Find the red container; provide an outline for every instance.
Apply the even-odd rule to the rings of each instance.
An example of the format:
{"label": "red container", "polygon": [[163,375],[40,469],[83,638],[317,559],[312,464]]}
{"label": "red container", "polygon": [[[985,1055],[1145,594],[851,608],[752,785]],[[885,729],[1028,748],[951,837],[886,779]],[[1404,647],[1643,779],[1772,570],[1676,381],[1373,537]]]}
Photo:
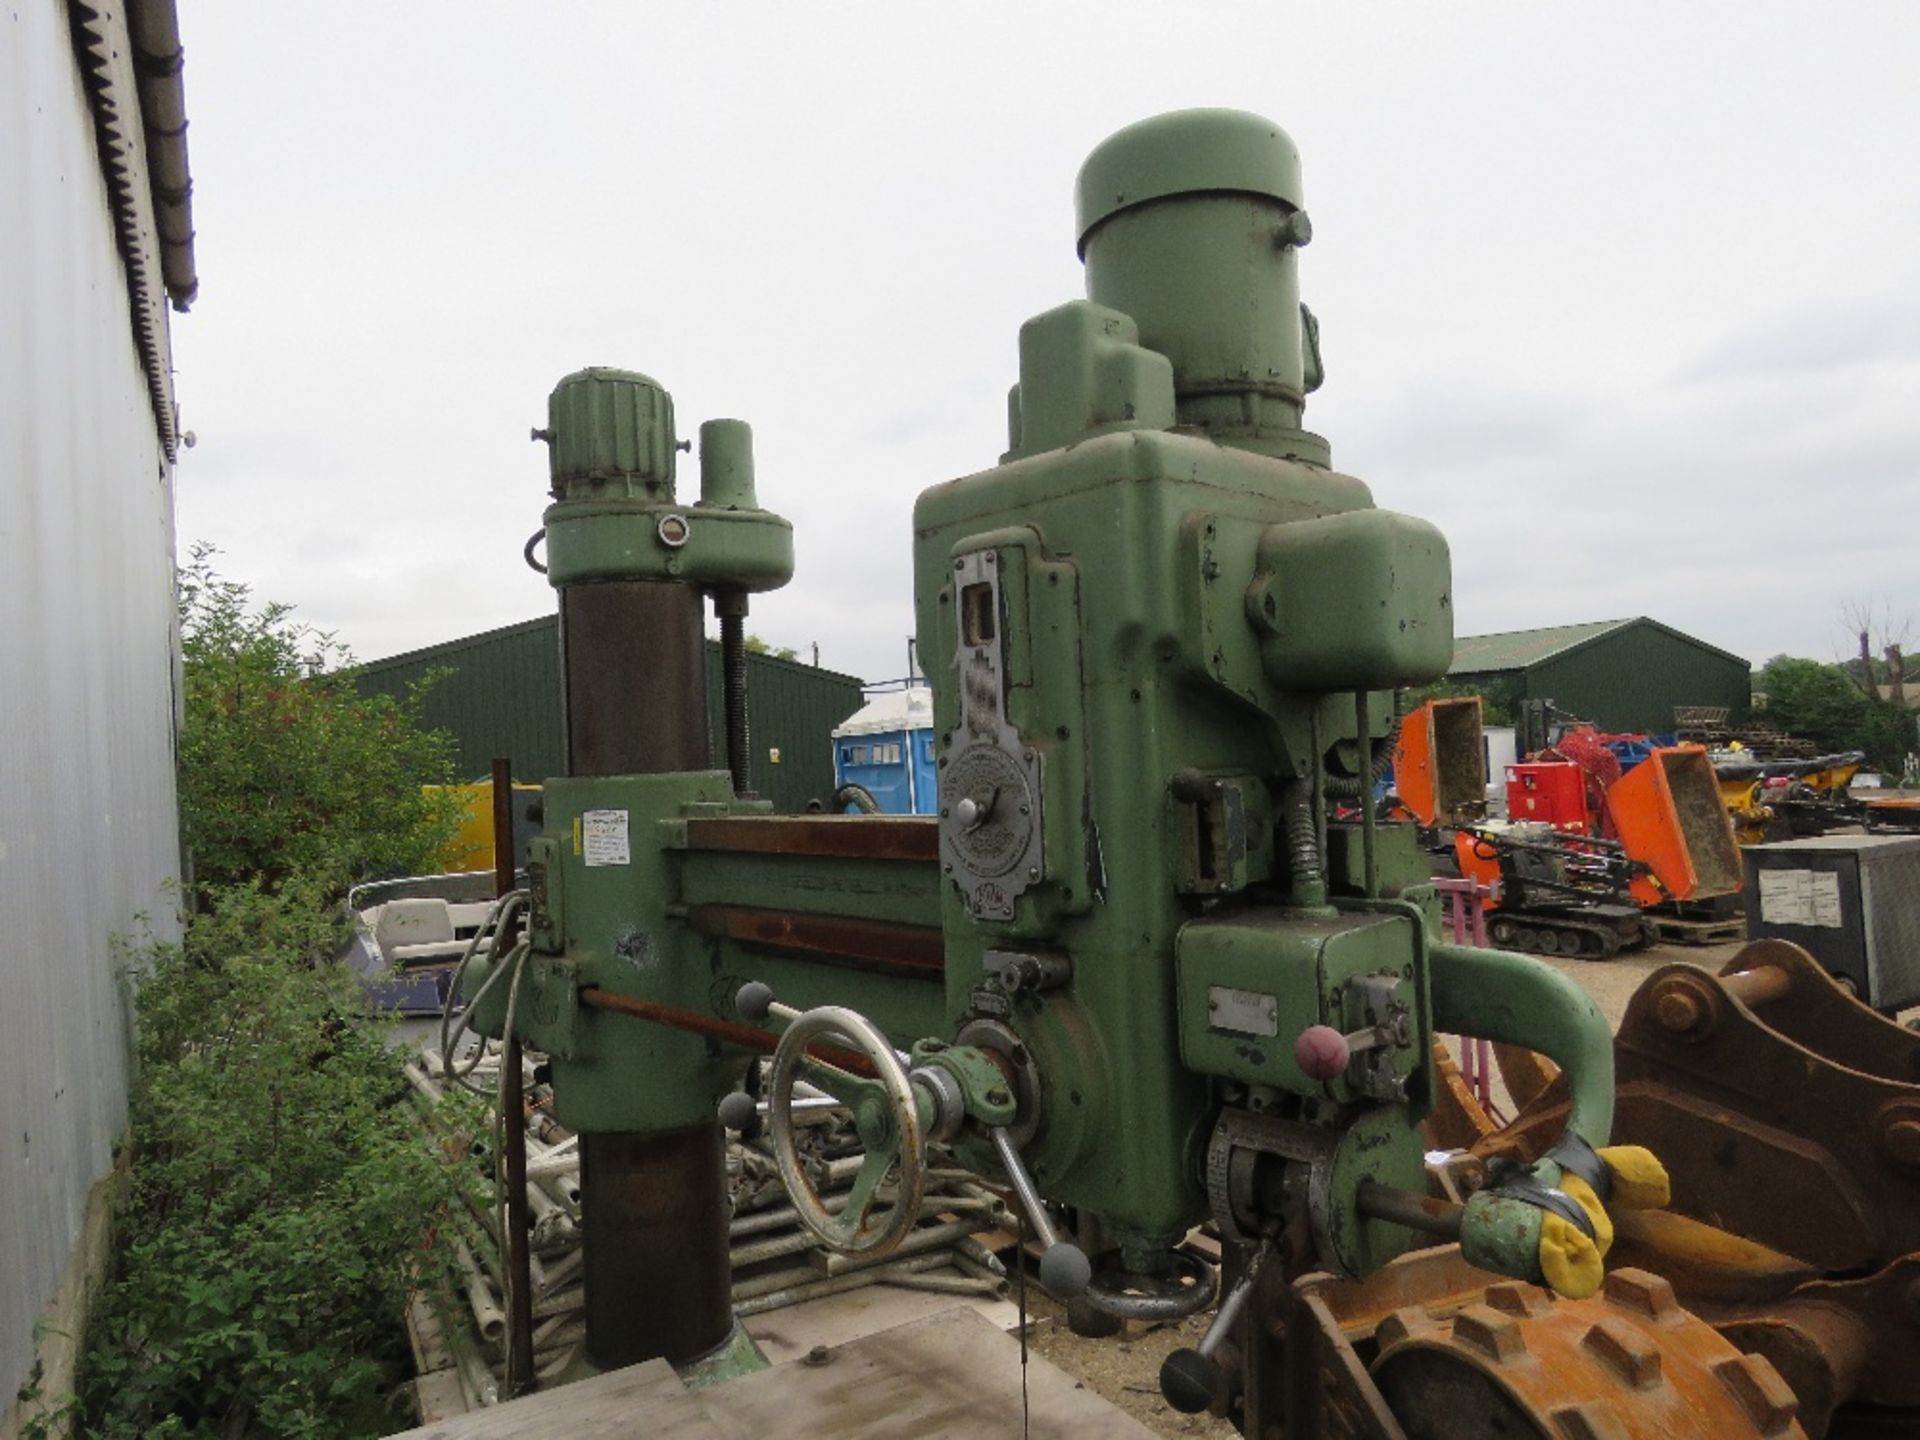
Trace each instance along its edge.
{"label": "red container", "polygon": [[1592,832],[1591,818],[1587,810],[1585,775],[1580,766],[1566,762],[1526,762],[1505,767],[1508,818],[1514,821],[1543,821],[1562,831],[1584,834]]}

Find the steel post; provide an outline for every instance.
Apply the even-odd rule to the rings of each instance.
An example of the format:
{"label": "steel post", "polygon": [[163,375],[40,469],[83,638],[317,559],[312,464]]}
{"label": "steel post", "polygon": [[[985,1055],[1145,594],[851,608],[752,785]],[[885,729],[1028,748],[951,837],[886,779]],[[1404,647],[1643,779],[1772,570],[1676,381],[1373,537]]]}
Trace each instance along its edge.
{"label": "steel post", "polygon": [[[662,1356],[678,1363],[722,1344],[730,1330],[724,1159],[718,1122],[664,1133],[586,1133],[581,1140],[587,1351],[596,1364],[610,1368]],[[570,772],[577,776],[706,770],[711,759],[705,704],[705,659],[701,598],[696,590],[673,583],[630,581],[566,587],[561,593],[563,678]]]}
{"label": "steel post", "polygon": [[680,1365],[722,1345],[731,1331],[724,1145],[718,1121],[655,1134],[589,1133],[582,1136],[587,1356],[604,1370],[659,1357]]}
{"label": "steel post", "polygon": [[638,580],[570,586],[562,589],[560,604],[564,702],[570,774],[578,777],[704,771],[710,765],[702,601],[698,591],[678,583]]}

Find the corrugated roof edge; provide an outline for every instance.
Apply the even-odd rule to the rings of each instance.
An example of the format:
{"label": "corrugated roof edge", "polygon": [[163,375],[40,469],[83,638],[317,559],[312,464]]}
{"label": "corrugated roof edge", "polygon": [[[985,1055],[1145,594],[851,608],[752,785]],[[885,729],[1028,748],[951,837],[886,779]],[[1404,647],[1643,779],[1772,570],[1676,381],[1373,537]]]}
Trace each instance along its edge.
{"label": "corrugated roof edge", "polygon": [[1591,644],[1625,626],[1644,623],[1669,635],[1751,669],[1751,661],[1672,626],[1643,615],[1614,623],[1608,630],[1595,634],[1542,658],[1559,658]]}
{"label": "corrugated roof edge", "polygon": [[1667,634],[1752,669],[1752,661],[1650,617],[1643,615],[1608,621],[1581,622],[1465,637],[1469,640],[1498,640],[1539,632],[1574,629],[1589,625],[1604,627],[1567,644],[1538,654],[1522,662],[1498,667],[1463,668],[1457,665],[1449,668],[1449,675],[1468,675],[1509,673],[1571,654],[1631,625],[1647,624]]}
{"label": "corrugated roof edge", "polygon": [[117,240],[125,268],[132,330],[147,381],[161,445],[169,463],[175,461],[180,443],[165,300],[170,295],[176,308],[184,311],[197,290],[186,143],[186,120],[180,74],[182,59],[173,0],[131,0],[124,12],[100,1],[70,0],[68,11],[75,58],[95,124],[97,147]]}
{"label": "corrugated roof edge", "polygon": [[[1487,674],[1508,673],[1565,654],[1634,622],[1630,617],[1606,621],[1578,622],[1462,637],[1456,641],[1456,661],[1448,673]],[[1464,668],[1458,663],[1458,649],[1462,642],[1504,642],[1530,635],[1588,629],[1594,626],[1604,627],[1569,642],[1541,652],[1507,665]]]}
{"label": "corrugated roof edge", "polygon": [[[546,615],[496,628],[469,636],[373,660],[357,662],[350,668],[363,675],[373,675],[430,661],[445,659],[472,648],[495,642],[510,635],[528,633],[557,625],[557,615]],[[858,686],[862,684],[858,677],[794,659],[788,659],[764,652],[753,652],[756,662],[784,667],[811,675],[826,676]],[[719,642],[710,635],[707,639],[708,647],[716,647]]]}
{"label": "corrugated roof edge", "polygon": [[525,633],[556,626],[557,615],[546,615],[477,633],[472,635],[369,661],[359,661],[351,668],[367,676],[447,657],[478,646],[496,641],[510,634]]}

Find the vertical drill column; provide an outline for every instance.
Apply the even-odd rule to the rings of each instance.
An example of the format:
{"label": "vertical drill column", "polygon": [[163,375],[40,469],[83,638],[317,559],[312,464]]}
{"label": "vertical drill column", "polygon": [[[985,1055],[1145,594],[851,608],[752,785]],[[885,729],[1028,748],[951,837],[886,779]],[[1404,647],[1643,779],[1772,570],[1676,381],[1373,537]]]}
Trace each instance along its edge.
{"label": "vertical drill column", "polygon": [[[716,1121],[669,1130],[588,1132],[581,1135],[586,1349],[595,1365],[612,1369],[661,1356],[679,1364],[724,1343],[732,1325],[723,1133]],[[699,589],[675,579],[603,579],[560,585],[560,631],[569,775],[580,777],[698,771],[710,768],[702,599]],[[555,499],[610,507],[672,505],[675,446],[671,399],[644,376],[594,369],[564,379],[549,404]],[[652,527],[666,549],[686,534],[669,510]]]}
{"label": "vertical drill column", "polygon": [[[618,1367],[661,1356],[680,1363],[719,1346],[731,1329],[724,1139],[717,1121],[667,1131],[582,1134],[586,1352],[600,1368]],[[710,768],[701,598],[695,589],[669,582],[628,581],[569,587],[562,591],[561,622],[570,774],[577,776],[695,771]]]}

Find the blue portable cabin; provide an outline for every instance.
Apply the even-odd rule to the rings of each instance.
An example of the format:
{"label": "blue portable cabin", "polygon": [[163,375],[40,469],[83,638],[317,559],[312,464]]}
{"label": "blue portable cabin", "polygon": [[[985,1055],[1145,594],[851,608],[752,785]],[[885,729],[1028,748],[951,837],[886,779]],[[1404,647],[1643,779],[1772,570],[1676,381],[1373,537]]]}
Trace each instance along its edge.
{"label": "blue portable cabin", "polygon": [[872,695],[864,707],[832,731],[835,786],[860,785],[872,794],[883,814],[931,814],[937,809],[937,782],[933,746],[931,690],[919,685]]}

